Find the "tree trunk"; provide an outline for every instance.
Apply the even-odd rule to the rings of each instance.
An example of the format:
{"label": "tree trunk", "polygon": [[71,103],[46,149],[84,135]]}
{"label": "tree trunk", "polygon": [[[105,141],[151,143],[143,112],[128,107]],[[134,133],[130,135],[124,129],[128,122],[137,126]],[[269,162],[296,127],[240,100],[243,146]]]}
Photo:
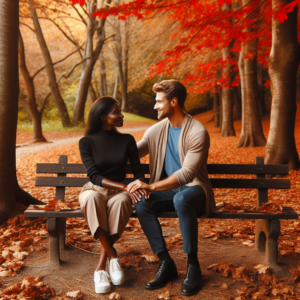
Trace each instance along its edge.
{"label": "tree trunk", "polygon": [[[294,11],[288,13],[288,19],[282,23],[277,20],[272,19],[272,46],[269,58],[269,73],[271,81],[272,102],[270,128],[266,149],[266,164],[288,164],[289,169],[299,169],[299,156],[296,149],[294,133],[296,110],[296,85],[297,71],[300,59],[300,49],[297,37],[297,20],[298,6],[295,6]],[[285,5],[291,2],[291,0],[280,1],[272,0],[272,11],[282,3]]]}
{"label": "tree trunk", "polygon": [[56,77],[51,56],[45,40],[43,34],[41,27],[39,23],[38,18],[36,11],[34,7],[33,0],[29,1],[30,10],[34,25],[35,31],[42,53],[45,63],[47,75],[48,75],[50,89],[61,119],[63,127],[71,126],[71,123],[66,106],[61,96],[58,85],[56,81]]}
{"label": "tree trunk", "polygon": [[213,107],[214,119],[215,127],[219,127],[220,125],[220,115],[219,94],[218,92],[217,92],[213,94]]}
{"label": "tree trunk", "polygon": [[[242,45],[241,51],[239,57],[239,64],[238,62],[239,68],[240,77],[241,95],[242,113],[242,125],[241,129],[240,138],[239,140],[244,140],[245,132],[244,132],[246,127],[245,122],[246,122],[245,113],[245,63],[245,58],[244,60],[245,50],[244,45]],[[237,147],[239,146],[238,144]]]}
{"label": "tree trunk", "polygon": [[233,88],[234,102],[234,120],[241,120],[241,97],[240,97],[238,88],[237,86]]}
{"label": "tree trunk", "polygon": [[[75,124],[84,123],[84,109],[92,76],[93,69],[96,62],[98,58],[104,44],[105,38],[104,27],[106,19],[100,19],[97,23],[95,17],[91,17],[92,13],[96,11],[97,7],[97,0],[93,0],[93,1],[89,3],[87,1],[87,5],[89,16],[87,26],[87,33],[85,49],[84,53],[84,57],[90,57],[84,62],[82,73],[80,79],[77,96],[75,102],[73,118],[73,123]],[[96,31],[97,33],[97,40],[95,49],[93,49],[93,38]],[[111,0],[106,1],[106,9],[108,6],[111,2]]]}
{"label": "tree trunk", "polygon": [[[245,147],[249,146],[252,147],[265,146],[266,140],[263,133],[261,120],[261,116],[259,108],[259,93],[257,79],[257,62],[256,58],[257,50],[257,39],[256,39],[242,46],[243,50],[241,51],[240,60],[240,71],[242,90],[242,128],[240,138],[237,147]],[[245,60],[244,56],[249,53],[253,53],[254,55],[253,59],[249,58]]]}
{"label": "tree trunk", "polygon": [[16,156],[15,152],[18,105],[19,85],[18,78],[18,50],[19,28],[19,1],[3,0],[0,3],[0,54],[0,114],[0,174],[0,224],[19,213],[20,212],[17,206],[17,201],[27,205],[31,203],[36,204],[41,204],[41,202],[31,196],[20,188],[17,180],[16,171]]}
{"label": "tree trunk", "polygon": [[124,52],[122,46],[121,33],[121,29],[120,20],[117,20],[116,22],[117,38],[115,42],[115,51],[118,67],[119,78],[119,82],[121,86],[122,101],[122,105],[121,107],[123,111],[127,111],[127,97],[128,99],[127,90],[127,86],[128,78],[127,80],[128,72],[128,35],[126,23],[125,24],[125,34],[124,45],[125,47]]}
{"label": "tree trunk", "polygon": [[258,80],[259,98],[259,104],[261,115],[262,117],[266,115],[266,108],[265,101],[266,103],[264,92],[263,72],[262,67],[258,69]]}
{"label": "tree trunk", "polygon": [[99,58],[99,66],[100,90],[100,97],[108,95],[107,88],[106,70],[105,61],[103,55],[100,55]]}
{"label": "tree trunk", "polygon": [[[228,62],[226,67],[224,71],[224,76],[229,76],[228,85],[230,85],[230,87],[223,87],[222,90],[222,107],[221,105],[222,113],[222,120],[221,135],[222,137],[231,136],[235,136],[235,132],[233,124],[233,90],[231,86],[232,80],[232,67],[230,63]],[[223,49],[223,60],[229,60],[227,56],[231,56],[230,50],[232,46],[232,41],[228,46]]]}
{"label": "tree trunk", "polygon": [[[249,146],[254,147],[261,146],[265,146],[266,140],[263,133],[261,119],[261,114],[259,104],[259,92],[257,66],[257,47],[258,39],[253,39],[242,45],[242,50],[240,54],[239,63],[242,92],[242,128],[240,137],[238,142],[237,147],[245,147]],[[253,27],[245,30],[246,33],[250,33],[250,29],[255,34],[257,25],[255,21]],[[243,5],[246,6],[249,2],[249,0],[243,0]],[[245,55],[252,54],[252,57],[245,59]],[[254,15],[253,18],[257,19],[259,15]]]}
{"label": "tree trunk", "polygon": [[47,142],[47,141],[43,135],[42,130],[42,109],[40,113],[37,107],[33,79],[30,75],[26,65],[25,50],[23,40],[20,31],[19,40],[19,51],[20,69],[25,82],[28,96],[28,99],[27,104],[33,119],[33,137],[32,141],[35,142]]}
{"label": "tree trunk", "polygon": [[218,88],[219,104],[219,118],[220,130],[221,132],[222,124],[223,124],[222,119],[222,88]]}
{"label": "tree trunk", "polygon": [[123,81],[124,89],[122,89],[122,110],[124,111],[128,111],[128,73],[129,53],[129,22],[128,18],[125,22],[125,30],[124,49],[124,64]]}
{"label": "tree trunk", "polygon": [[116,79],[116,80],[113,93],[113,98],[114,98],[116,99],[119,86],[119,69],[117,66]]}

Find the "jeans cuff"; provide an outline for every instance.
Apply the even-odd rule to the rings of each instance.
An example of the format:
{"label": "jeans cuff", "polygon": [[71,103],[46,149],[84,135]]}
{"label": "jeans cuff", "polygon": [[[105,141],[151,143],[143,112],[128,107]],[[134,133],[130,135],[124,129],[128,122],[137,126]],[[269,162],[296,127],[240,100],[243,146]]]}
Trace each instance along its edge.
{"label": "jeans cuff", "polygon": [[187,254],[191,254],[199,252],[198,251],[198,249],[188,249],[190,250],[183,249],[183,253]]}
{"label": "jeans cuff", "polygon": [[161,248],[157,250],[153,250],[153,254],[157,254],[164,251],[168,251],[166,247],[162,248]]}

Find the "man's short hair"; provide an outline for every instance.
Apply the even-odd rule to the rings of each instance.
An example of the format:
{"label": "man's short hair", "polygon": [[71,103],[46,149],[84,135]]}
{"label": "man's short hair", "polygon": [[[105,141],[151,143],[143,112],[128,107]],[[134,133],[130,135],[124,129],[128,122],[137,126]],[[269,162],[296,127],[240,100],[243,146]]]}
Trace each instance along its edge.
{"label": "man's short hair", "polygon": [[165,94],[166,98],[170,101],[175,97],[178,99],[178,103],[181,108],[183,108],[187,96],[187,92],[185,87],[181,82],[177,80],[172,79],[170,80],[164,80],[158,83],[155,83],[152,89],[155,93],[161,92]]}

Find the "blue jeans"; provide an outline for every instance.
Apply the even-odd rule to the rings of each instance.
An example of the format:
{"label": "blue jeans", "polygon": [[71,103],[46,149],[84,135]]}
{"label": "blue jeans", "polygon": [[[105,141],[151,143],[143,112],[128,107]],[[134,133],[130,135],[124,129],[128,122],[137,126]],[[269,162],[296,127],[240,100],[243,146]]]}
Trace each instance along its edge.
{"label": "blue jeans", "polygon": [[198,243],[198,227],[197,212],[206,207],[206,194],[202,187],[198,186],[182,186],[172,190],[160,192],[152,192],[149,200],[143,196],[140,202],[136,203],[135,206],[136,212],[143,230],[148,240],[154,254],[167,250],[166,244],[162,232],[161,226],[155,213],[156,212],[176,211],[179,219],[180,228],[183,240],[183,252],[187,254],[193,253],[197,253]]}

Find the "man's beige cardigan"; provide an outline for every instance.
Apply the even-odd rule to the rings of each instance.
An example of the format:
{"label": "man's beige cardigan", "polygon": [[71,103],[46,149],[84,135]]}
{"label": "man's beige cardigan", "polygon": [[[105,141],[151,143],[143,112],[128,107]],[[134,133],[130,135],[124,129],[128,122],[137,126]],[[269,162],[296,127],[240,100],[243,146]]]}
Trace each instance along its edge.
{"label": "man's beige cardigan", "polygon": [[[186,114],[184,118],[179,139],[179,156],[182,168],[174,173],[179,181],[180,186],[185,185],[191,186],[196,185],[200,185],[204,190],[206,194],[206,213],[201,217],[206,218],[208,214],[217,211],[211,184],[208,177],[207,168],[208,151],[210,146],[210,140],[208,132],[200,122],[192,118],[190,115]],[[149,154],[150,172],[150,183],[152,183],[160,180],[164,164],[168,135],[168,131],[170,123],[168,117],[160,122],[150,127],[145,133],[142,140],[137,144],[140,158],[148,154]]]}

